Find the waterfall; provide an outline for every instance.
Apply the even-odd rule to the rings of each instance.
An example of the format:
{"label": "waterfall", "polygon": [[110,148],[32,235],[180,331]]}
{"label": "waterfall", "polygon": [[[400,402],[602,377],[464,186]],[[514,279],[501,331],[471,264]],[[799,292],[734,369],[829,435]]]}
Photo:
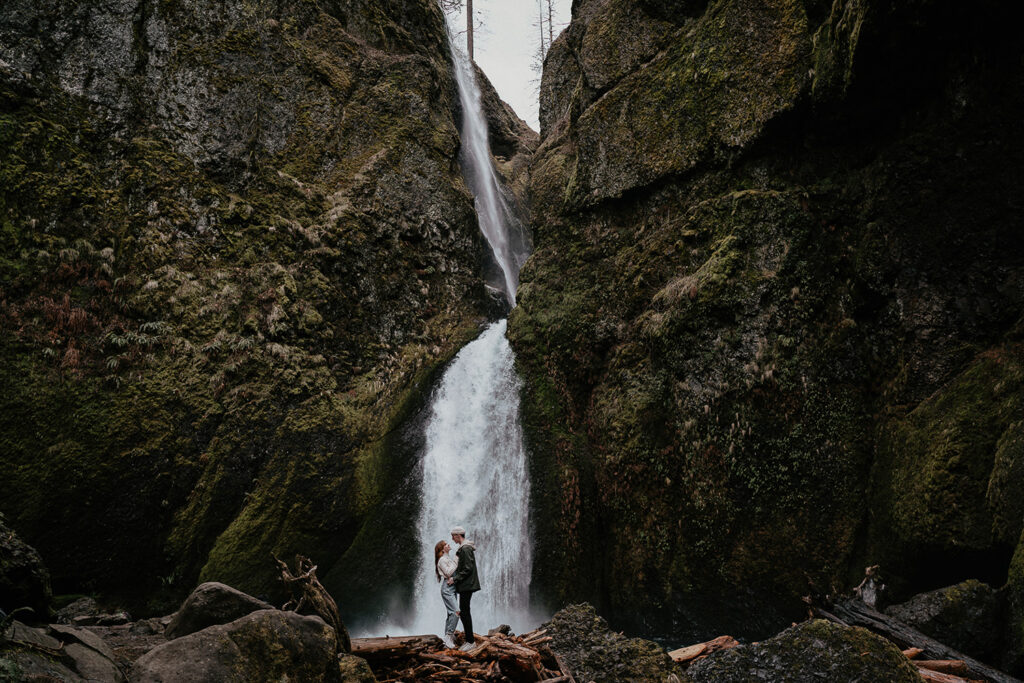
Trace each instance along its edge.
{"label": "waterfall", "polygon": [[490,247],[494,259],[501,272],[500,282],[492,283],[504,293],[510,307],[514,307],[519,271],[528,254],[519,226],[508,204],[491,157],[487,124],[481,101],[482,96],[476,80],[474,68],[465,54],[458,50],[450,36],[451,51],[462,112],[462,124],[461,129],[463,174],[473,195],[480,229]]}
{"label": "waterfall", "polygon": [[[434,571],[433,548],[438,540],[451,542],[449,529],[457,524],[466,527],[468,538],[474,542],[482,590],[474,595],[472,608],[475,631],[481,632],[505,622],[520,631],[535,625],[529,613],[529,588],[532,566],[532,549],[529,534],[529,479],[519,417],[520,381],[515,372],[513,351],[505,335],[507,320],[491,324],[479,337],[461,350],[447,369],[432,398],[422,459],[422,494],[418,527],[419,549],[422,555],[411,618],[404,628],[417,633],[442,633],[445,613]],[[461,136],[463,173],[475,198],[479,226],[501,271],[500,282],[494,284],[514,307],[519,269],[527,255],[526,241],[516,231],[521,230],[507,204],[490,154],[487,126],[472,65],[450,40],[463,117]]]}

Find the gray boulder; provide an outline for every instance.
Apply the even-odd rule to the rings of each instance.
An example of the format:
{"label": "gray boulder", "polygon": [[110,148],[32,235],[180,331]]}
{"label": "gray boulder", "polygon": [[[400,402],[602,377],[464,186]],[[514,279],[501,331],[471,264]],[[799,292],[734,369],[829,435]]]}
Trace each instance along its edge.
{"label": "gray boulder", "polygon": [[844,626],[821,620],[814,620],[791,627],[774,637],[760,643],[745,645],[714,653],[707,658],[690,665],[685,680],[691,683],[747,683],[751,681],[771,681],[775,683],[816,683],[820,681],[886,681],[890,683],[920,683],[921,679],[915,668],[896,646],[862,628]]}
{"label": "gray boulder", "polygon": [[212,626],[160,645],[141,657],[134,665],[130,677],[131,681],[153,683],[192,683],[196,681],[217,681],[221,683],[245,683],[249,681],[283,679],[315,683],[341,681],[337,654],[337,639],[335,631],[318,618],[280,610],[261,610],[247,615],[227,624]]}
{"label": "gray boulder", "polygon": [[1000,602],[996,591],[982,582],[972,579],[955,585],[920,594],[903,603],[886,608],[885,613],[900,620],[939,641],[968,655],[984,661],[993,661],[1000,641]]}
{"label": "gray boulder", "polygon": [[214,625],[225,624],[255,611],[276,609],[271,605],[224,584],[216,582],[208,582],[200,585],[188,596],[165,630],[165,635],[169,640],[184,636]]}

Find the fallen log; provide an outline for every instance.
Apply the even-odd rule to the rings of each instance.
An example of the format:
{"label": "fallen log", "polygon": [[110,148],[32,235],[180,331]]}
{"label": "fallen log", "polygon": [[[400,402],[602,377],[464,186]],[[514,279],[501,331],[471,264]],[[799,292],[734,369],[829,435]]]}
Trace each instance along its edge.
{"label": "fallen log", "polygon": [[388,637],[361,638],[351,639],[351,653],[369,661],[405,658],[415,656],[422,651],[439,649],[443,644],[439,637],[432,635]]}
{"label": "fallen log", "polygon": [[675,650],[668,653],[670,658],[675,662],[680,664],[684,664],[717,651],[730,649],[740,644],[730,636],[720,636],[711,640]]}
{"label": "fallen log", "polygon": [[554,653],[554,658],[556,663],[560,670],[567,678],[570,683],[577,683],[571,671],[564,661],[562,657],[556,653]]}
{"label": "fallen log", "polygon": [[1021,683],[1018,679],[963,654],[933,639],[899,620],[879,612],[858,600],[848,600],[834,605],[831,611],[813,607],[814,615],[847,625],[863,627],[888,639],[904,649],[912,648],[920,649],[920,654],[931,660],[962,660],[967,667],[970,676],[989,680],[999,683]]}
{"label": "fallen log", "polygon": [[966,663],[961,660],[916,660],[912,663],[917,667],[948,674],[964,677],[971,675]]}
{"label": "fallen log", "polygon": [[919,656],[923,651],[919,648],[909,648],[902,651],[902,653],[909,659],[914,659]]}
{"label": "fallen log", "polygon": [[968,679],[958,676],[943,673],[918,667],[917,671],[922,678],[930,683],[972,683]]}

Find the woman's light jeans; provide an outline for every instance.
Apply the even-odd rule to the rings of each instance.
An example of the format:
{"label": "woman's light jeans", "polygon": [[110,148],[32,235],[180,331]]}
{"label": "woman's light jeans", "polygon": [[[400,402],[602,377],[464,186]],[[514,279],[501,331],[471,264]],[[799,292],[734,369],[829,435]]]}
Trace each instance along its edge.
{"label": "woman's light jeans", "polygon": [[458,621],[457,610],[457,598],[454,585],[449,585],[446,578],[441,580],[441,596],[447,610],[447,615],[445,625],[445,635],[450,635],[454,633]]}

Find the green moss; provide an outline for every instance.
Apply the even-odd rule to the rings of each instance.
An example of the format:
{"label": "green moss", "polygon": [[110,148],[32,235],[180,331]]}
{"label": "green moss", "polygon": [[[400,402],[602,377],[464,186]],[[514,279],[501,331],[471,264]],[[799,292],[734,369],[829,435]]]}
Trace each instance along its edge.
{"label": "green moss", "polygon": [[1020,533],[1020,519],[1001,516],[1002,524],[994,524],[993,507],[1003,512],[1016,506],[1015,497],[1010,492],[1019,485],[1018,459],[1013,452],[1022,406],[1021,395],[1024,374],[1018,349],[1009,346],[982,355],[954,380],[906,415],[889,421],[882,435],[874,477],[877,509],[884,514],[879,521],[888,552],[911,554],[938,548],[954,551],[981,550]]}
{"label": "green moss", "polygon": [[[387,443],[433,375],[475,328],[484,295],[476,270],[479,236],[458,168],[443,18],[432,2],[422,0],[395,16],[392,8],[360,9],[361,16],[335,16],[306,1],[283,9],[262,3],[241,9],[229,27],[174,1],[159,5],[168,32],[163,119],[147,104],[122,116],[60,92],[41,73],[32,97],[0,87],[0,223],[2,292],[0,464],[19,491],[0,502],[52,567],[58,589],[113,592],[139,600],[134,611],[165,610],[206,570],[258,589],[274,582],[269,552],[308,554],[321,563],[323,575],[395,485],[397,457]],[[203,110],[223,106],[238,114],[207,130],[208,121],[187,106],[193,94],[174,85],[182,74],[205,96]],[[180,133],[197,126],[223,144],[197,165]],[[377,21],[381,48],[403,45],[395,54],[371,51],[353,32],[372,29]]]}

